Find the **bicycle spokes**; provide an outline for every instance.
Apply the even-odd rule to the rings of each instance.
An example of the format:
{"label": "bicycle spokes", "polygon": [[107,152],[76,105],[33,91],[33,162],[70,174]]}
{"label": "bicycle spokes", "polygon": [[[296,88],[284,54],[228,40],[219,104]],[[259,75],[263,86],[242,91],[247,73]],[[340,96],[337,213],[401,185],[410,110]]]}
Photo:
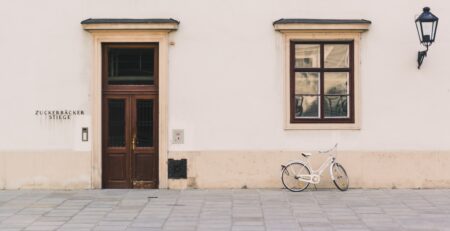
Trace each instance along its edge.
{"label": "bicycle spokes", "polygon": [[301,163],[292,163],[287,166],[286,167],[282,173],[282,182],[285,187],[291,191],[297,192],[300,191],[304,190],[310,184],[308,183],[310,182],[299,179],[303,176],[309,175],[310,173],[309,169],[303,164]]}

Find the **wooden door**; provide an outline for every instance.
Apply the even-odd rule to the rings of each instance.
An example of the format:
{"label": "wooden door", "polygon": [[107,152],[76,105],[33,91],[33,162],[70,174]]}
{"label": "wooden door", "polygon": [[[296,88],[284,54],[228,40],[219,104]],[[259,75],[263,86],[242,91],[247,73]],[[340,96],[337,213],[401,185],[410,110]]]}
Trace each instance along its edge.
{"label": "wooden door", "polygon": [[131,184],[131,180],[129,172],[131,167],[130,156],[131,156],[130,147],[131,142],[130,137],[131,132],[130,127],[130,113],[129,109],[130,105],[130,100],[128,96],[105,96],[103,102],[103,155],[102,162],[103,188],[129,188]]}
{"label": "wooden door", "polygon": [[131,176],[133,188],[157,188],[158,171],[158,133],[157,126],[158,128],[157,112],[158,105],[156,96],[148,95],[135,95],[131,97],[132,116],[131,114],[131,164]]}
{"label": "wooden door", "polygon": [[103,98],[102,149],[102,180],[103,188],[158,188],[158,118],[157,63],[157,47],[153,44],[103,44]]}

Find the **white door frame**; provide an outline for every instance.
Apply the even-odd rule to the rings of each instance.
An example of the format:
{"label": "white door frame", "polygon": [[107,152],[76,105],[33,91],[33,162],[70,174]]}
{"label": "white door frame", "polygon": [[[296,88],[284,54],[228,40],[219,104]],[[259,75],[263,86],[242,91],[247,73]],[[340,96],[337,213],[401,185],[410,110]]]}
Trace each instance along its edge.
{"label": "white door frame", "polygon": [[168,38],[170,30],[153,30],[149,31],[145,30],[96,30],[91,32],[93,36],[94,45],[94,71],[91,83],[91,95],[90,99],[92,103],[92,153],[91,164],[92,168],[91,175],[91,188],[98,189],[102,187],[102,43],[125,42],[145,42],[158,43],[159,47],[159,89],[158,93],[159,107],[159,135],[159,151],[158,155],[159,161],[159,188],[168,188],[167,164],[168,152],[168,45],[169,47]]}

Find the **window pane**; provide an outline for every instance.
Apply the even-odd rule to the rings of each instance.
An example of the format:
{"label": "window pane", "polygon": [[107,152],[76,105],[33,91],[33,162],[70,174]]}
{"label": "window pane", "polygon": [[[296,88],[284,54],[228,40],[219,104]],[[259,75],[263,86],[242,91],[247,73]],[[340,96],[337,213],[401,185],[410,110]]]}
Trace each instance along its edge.
{"label": "window pane", "polygon": [[108,84],[115,85],[121,84],[126,85],[133,85],[154,84],[154,49],[150,48],[111,48],[108,55],[109,63],[109,69]]}
{"label": "window pane", "polygon": [[331,44],[329,45],[324,45],[324,54],[325,58],[324,62],[325,68],[349,68],[349,45],[343,44]]}
{"label": "window pane", "polygon": [[295,47],[295,67],[298,68],[316,68],[320,67],[320,45],[318,44],[296,44]]}
{"label": "window pane", "polygon": [[296,95],[301,94],[319,94],[320,88],[320,77],[319,79],[320,73],[316,72],[298,72],[296,73],[295,74],[295,93]]}
{"label": "window pane", "polygon": [[325,117],[330,118],[334,118],[341,117],[348,118],[349,108],[348,96],[325,96],[324,109],[324,111]]}
{"label": "window pane", "polygon": [[108,147],[125,147],[125,100],[121,99],[112,99],[108,101]]}
{"label": "window pane", "polygon": [[319,97],[317,96],[296,96],[295,99],[295,117],[298,118],[318,118],[319,116]]}
{"label": "window pane", "polygon": [[137,147],[153,147],[153,100],[137,100],[136,104],[137,118],[136,123],[136,127],[137,135],[136,133],[137,143]]}
{"label": "window pane", "polygon": [[324,75],[324,89],[325,95],[344,95],[348,94],[349,73],[347,72],[325,72]]}
{"label": "window pane", "polygon": [[433,23],[431,22],[423,22],[422,25],[423,33],[424,37],[423,35],[423,41],[429,42],[431,39],[432,32],[433,28]]}

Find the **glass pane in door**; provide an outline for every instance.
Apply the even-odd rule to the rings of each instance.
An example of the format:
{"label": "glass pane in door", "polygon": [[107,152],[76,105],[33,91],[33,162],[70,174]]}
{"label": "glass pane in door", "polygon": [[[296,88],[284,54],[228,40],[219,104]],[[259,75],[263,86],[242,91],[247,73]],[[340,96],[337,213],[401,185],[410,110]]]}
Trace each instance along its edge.
{"label": "glass pane in door", "polygon": [[154,122],[153,113],[153,109],[154,107],[153,100],[147,99],[137,99],[136,102],[136,147],[153,147],[153,120]]}
{"label": "glass pane in door", "polygon": [[149,85],[154,84],[154,48],[113,48],[109,50],[108,58],[109,60],[108,80],[108,84],[113,85]]}
{"label": "glass pane in door", "polygon": [[108,102],[108,147],[125,147],[125,99],[109,99]]}

